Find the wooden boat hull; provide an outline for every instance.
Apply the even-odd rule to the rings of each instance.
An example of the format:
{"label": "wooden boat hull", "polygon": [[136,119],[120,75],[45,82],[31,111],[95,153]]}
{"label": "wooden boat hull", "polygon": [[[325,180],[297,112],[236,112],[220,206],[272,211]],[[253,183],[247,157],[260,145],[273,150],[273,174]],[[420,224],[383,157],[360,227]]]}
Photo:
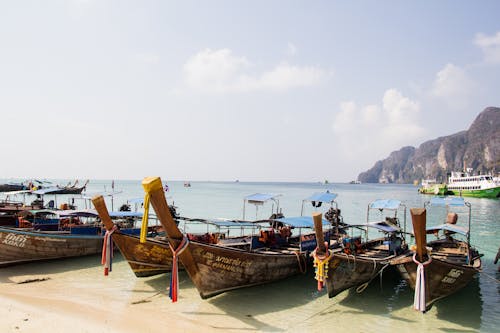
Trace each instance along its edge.
{"label": "wooden boat hull", "polygon": [[113,241],[118,247],[121,253],[128,263],[134,273],[138,277],[145,277],[152,276],[168,272],[170,272],[172,268],[172,253],[169,247],[168,241],[155,240],[148,238],[146,242],[141,244],[139,237],[116,232],[112,236]]}
{"label": "wooden boat hull", "polygon": [[387,263],[387,260],[372,259],[361,258],[343,253],[338,253],[333,255],[329,262],[328,278],[326,280],[326,286],[329,298],[333,297],[345,290],[359,286],[370,281],[384,268]]}
{"label": "wooden boat hull", "polygon": [[5,192],[16,191],[25,190],[26,188],[26,186],[22,184],[0,184],[0,192]]}
{"label": "wooden boat hull", "polygon": [[[429,265],[425,266],[424,270],[425,274],[426,296],[426,311],[430,309],[435,302],[440,299],[448,296],[463,288],[472,280],[474,276],[479,270],[477,267],[481,267],[480,258],[476,258],[472,265],[461,265],[455,264],[435,258],[433,258]],[[405,257],[396,259],[390,263],[395,264],[403,279],[405,279],[412,289],[415,289],[417,273],[417,265],[413,260],[411,255]]]}
{"label": "wooden boat hull", "polygon": [[90,255],[100,253],[102,249],[103,237],[96,235],[72,235],[67,233],[53,232],[45,232],[29,231],[16,228],[10,228],[0,227],[0,267],[27,262]]}
{"label": "wooden boat hull", "polygon": [[196,265],[196,269],[188,269],[187,271],[193,281],[199,292],[201,297],[205,299],[230,290],[268,283],[286,278],[300,273],[304,273],[306,269],[307,261],[306,257],[304,253],[294,253],[290,251],[287,253],[281,253],[274,251],[247,251],[235,248],[200,243],[191,241],[187,250],[191,253]]}

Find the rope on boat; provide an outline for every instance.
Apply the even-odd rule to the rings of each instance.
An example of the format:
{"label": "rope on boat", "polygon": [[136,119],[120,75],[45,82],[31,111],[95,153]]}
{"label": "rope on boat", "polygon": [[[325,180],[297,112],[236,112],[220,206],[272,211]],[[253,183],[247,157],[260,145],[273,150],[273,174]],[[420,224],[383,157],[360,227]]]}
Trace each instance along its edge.
{"label": "rope on boat", "polygon": [[[358,286],[355,290],[358,293],[362,293],[367,287],[371,282],[374,279],[378,276],[380,276],[380,280],[382,285],[382,279],[383,271],[391,264],[387,263],[389,264],[384,265],[377,274],[376,274],[368,281]],[[373,267],[376,267],[376,262],[377,261],[373,260],[375,266]]]}
{"label": "rope on boat", "polygon": [[299,269],[301,273],[302,274],[306,273],[306,267],[307,263],[304,263],[304,266],[302,266],[302,261],[301,256],[298,250],[293,252],[296,256],[298,261]]}
{"label": "rope on boat", "polygon": [[178,256],[189,246],[189,240],[185,235],[177,248],[175,250],[169,242],[169,246],[173,254],[172,264],[172,268],[170,286],[169,296],[173,302],[177,302],[178,291],[179,287],[178,274]]}
{"label": "rope on boat", "polygon": [[145,194],[144,203],[144,211],[142,219],[141,229],[140,236],[140,243],[145,243],[147,235],[148,227],[149,205],[150,207],[150,195],[147,191]]}
{"label": "rope on boat", "polygon": [[492,280],[498,283],[500,283],[500,280],[499,280],[494,277],[483,271],[480,271],[481,274],[483,274]]}
{"label": "rope on boat", "polygon": [[430,255],[428,260],[421,264],[416,258],[416,252],[413,256],[413,260],[416,265],[417,263],[416,282],[415,286],[414,303],[414,308],[419,311],[424,312],[426,311],[426,303],[425,274],[425,266],[429,265],[432,261],[432,257]]}
{"label": "rope on boat", "polygon": [[112,270],[112,261],[114,249],[113,248],[112,234],[118,229],[114,224],[112,230],[106,230],[103,241],[101,264],[104,265],[104,275],[107,276]]}
{"label": "rope on boat", "polygon": [[333,256],[333,252],[326,248],[326,254],[322,255],[317,254],[318,247],[313,251],[312,255],[314,259],[315,274],[315,278],[318,282],[318,291],[321,291],[328,276],[329,261]]}

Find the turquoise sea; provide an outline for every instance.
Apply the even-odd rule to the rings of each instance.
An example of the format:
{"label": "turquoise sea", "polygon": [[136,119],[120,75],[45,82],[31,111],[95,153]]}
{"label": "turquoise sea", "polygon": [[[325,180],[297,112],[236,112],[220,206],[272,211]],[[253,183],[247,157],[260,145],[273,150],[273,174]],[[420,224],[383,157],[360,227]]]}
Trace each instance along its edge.
{"label": "turquoise sea", "polygon": [[[208,325],[215,326],[204,314],[206,306],[214,308],[231,318],[231,327],[224,327],[224,317],[217,316],[221,328],[231,331],[260,331],[279,332],[286,331],[315,332],[338,331],[346,329],[350,332],[372,332],[391,331],[404,332],[425,331],[448,332],[497,332],[500,324],[500,273],[492,262],[500,245],[500,199],[466,198],[472,205],[471,243],[483,254],[483,271],[465,288],[457,293],[437,302],[427,314],[421,314],[413,309],[413,291],[396,276],[384,276],[382,283],[376,278],[364,292],[347,291],[330,300],[324,291],[318,293],[312,273],[268,285],[229,292],[208,300],[202,300],[184,272],[180,273],[180,302],[168,306],[168,311],[177,311],[191,320],[207,320]],[[430,197],[417,193],[417,187],[410,185],[376,184],[266,183],[228,182],[191,182],[191,187],[184,187],[184,182],[163,180],[169,184],[168,200],[176,204],[180,215],[189,217],[242,219],[243,197],[255,193],[268,193],[281,194],[280,207],[286,216],[300,215],[303,199],[314,193],[327,190],[338,194],[337,200],[345,222],[353,224],[365,223],[368,203],[376,199],[400,199],[408,208],[421,207]],[[102,273],[98,258],[91,257],[52,262],[38,263],[11,267],[0,270],[0,292],[3,283],[15,275],[36,272],[64,271],[60,278],[64,281],[72,276],[72,271],[82,269],[86,272],[72,277],[71,281],[78,278],[98,289]],[[112,281],[124,286],[122,293],[133,293],[147,285],[163,291],[168,282],[169,276],[136,279],[125,262],[117,255]],[[143,196],[141,181],[115,181],[115,191],[122,191],[112,199],[107,199],[108,207],[116,209],[129,199]],[[246,207],[246,219],[265,218],[272,212],[269,204],[259,208],[257,214],[254,206]],[[91,180],[86,193],[93,193],[111,189],[111,181]],[[311,214],[312,208],[309,203],[305,208],[304,214]],[[104,294],[111,283],[107,282],[102,288],[99,292]],[[407,218],[408,230],[411,230],[411,218],[408,210]],[[75,203],[84,208],[85,200],[76,199]],[[66,202],[69,197],[59,197],[58,203]],[[164,291],[161,295],[166,303],[170,302]],[[234,322],[240,323],[242,327],[234,327]],[[62,180],[56,183],[63,184],[69,182]],[[62,266],[74,268],[64,270]],[[459,220],[458,224],[467,222]]]}

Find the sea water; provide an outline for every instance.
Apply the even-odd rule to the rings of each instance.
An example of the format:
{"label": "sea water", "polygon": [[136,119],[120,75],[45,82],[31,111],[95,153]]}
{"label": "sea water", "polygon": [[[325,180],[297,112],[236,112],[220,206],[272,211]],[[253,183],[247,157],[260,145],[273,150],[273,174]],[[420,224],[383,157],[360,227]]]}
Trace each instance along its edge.
{"label": "sea water", "polygon": [[[114,307],[153,296],[163,298],[157,311],[174,311],[187,320],[204,322],[209,327],[234,331],[268,331],[321,332],[330,331],[371,332],[394,331],[403,332],[426,331],[451,332],[497,332],[500,324],[500,274],[493,262],[500,243],[500,201],[496,199],[465,198],[472,205],[471,242],[483,255],[483,270],[467,287],[452,295],[439,301],[425,315],[413,310],[413,290],[397,276],[384,275],[381,282],[377,277],[363,292],[347,291],[331,299],[323,291],[318,291],[312,272],[270,284],[228,292],[207,300],[202,300],[186,274],[180,273],[179,303],[171,304],[166,293],[170,274],[140,279],[135,277],[124,260],[117,256],[111,277],[104,282],[98,256],[22,265],[0,269],[0,292],[3,284],[31,274],[52,274],[60,283],[75,287],[83,284],[91,287],[92,291],[84,296],[90,304],[97,297],[112,291]],[[166,181],[168,185],[167,200],[176,205],[181,216],[207,218],[243,219],[244,196],[256,193],[280,194],[279,207],[285,216],[309,215],[314,211],[310,203],[303,204],[302,200],[315,192],[329,191],[338,194],[337,201],[345,223],[357,224],[366,222],[368,204],[375,199],[399,199],[409,208],[423,206],[430,196],[418,194],[416,187],[409,185],[377,184],[265,183],[225,182],[191,182],[191,187],[184,187],[184,182]],[[116,210],[130,199],[144,196],[140,181],[114,181],[114,190],[121,192],[106,199],[108,208]],[[278,206],[274,203],[256,207],[246,205],[245,219],[267,218]],[[111,181],[94,180],[90,182],[86,190],[88,194],[111,190]],[[80,209],[89,202],[76,196],[59,196],[59,203],[75,198]],[[407,212],[407,228],[411,232],[411,216]],[[64,293],[64,289],[54,288],[53,293]],[[467,221],[459,219],[458,224],[466,226]],[[158,313],[152,318],[161,318]]]}

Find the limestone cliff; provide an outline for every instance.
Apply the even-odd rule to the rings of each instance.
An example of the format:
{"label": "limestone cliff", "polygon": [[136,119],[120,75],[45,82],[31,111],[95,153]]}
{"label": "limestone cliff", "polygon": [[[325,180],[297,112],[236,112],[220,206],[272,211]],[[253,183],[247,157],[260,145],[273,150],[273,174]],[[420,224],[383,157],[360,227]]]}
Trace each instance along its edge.
{"label": "limestone cliff", "polygon": [[488,107],[482,112],[478,116],[468,130],[425,142],[417,148],[411,147],[404,147],[398,151],[392,152],[388,158],[378,162],[369,170],[360,174],[358,178],[361,182],[372,183],[384,182],[393,183],[411,183],[415,180],[420,180],[426,178],[435,178],[439,181],[446,181],[446,176],[449,172],[462,170],[464,166],[473,168],[476,173],[500,172],[500,108],[494,107]]}

